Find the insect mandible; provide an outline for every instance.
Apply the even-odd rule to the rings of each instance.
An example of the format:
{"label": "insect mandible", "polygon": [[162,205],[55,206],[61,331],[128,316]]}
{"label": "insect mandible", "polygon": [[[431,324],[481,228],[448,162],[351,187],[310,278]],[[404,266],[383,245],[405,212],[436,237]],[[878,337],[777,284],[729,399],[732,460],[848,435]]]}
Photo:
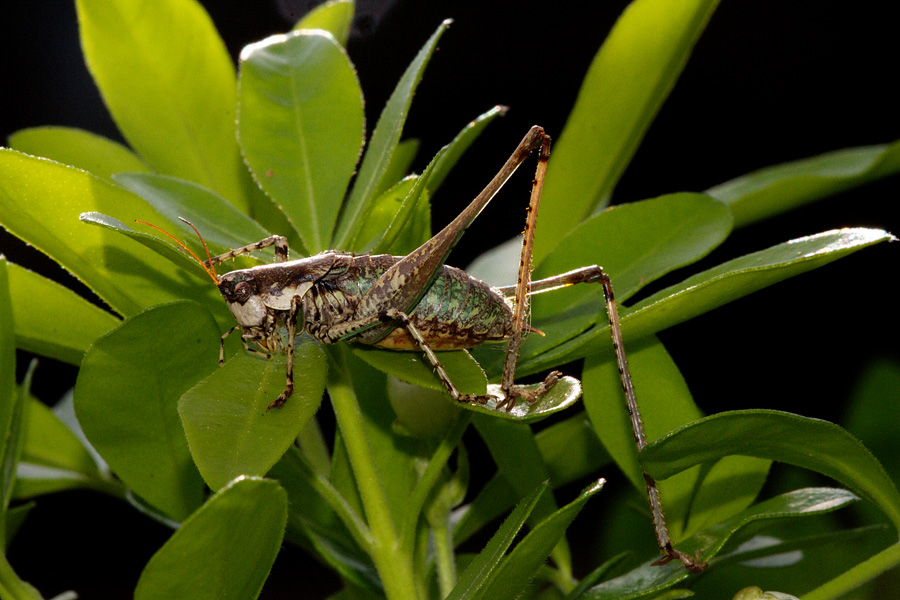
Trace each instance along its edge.
{"label": "insect mandible", "polygon": [[[588,266],[542,280],[531,282],[531,260],[535,226],[550,150],[550,140],[541,127],[532,127],[506,162],[480,194],[446,227],[407,256],[355,254],[333,250],[289,262],[287,240],[278,234],[212,258],[203,261],[191,252],[214,281],[238,324],[221,336],[219,364],[223,364],[225,338],[238,329],[246,350],[268,354],[283,350],[287,354],[285,390],[269,405],[269,410],[282,406],[293,393],[294,336],[303,331],[324,344],[346,341],[396,350],[417,351],[424,353],[447,392],[455,401],[485,403],[492,396],[460,393],[442,366],[435,351],[466,349],[488,342],[508,343],[500,387],[503,397],[496,407],[512,409],[519,400],[534,402],[549,391],[561,375],[553,370],[538,387],[527,389],[514,383],[519,348],[526,334],[533,331],[527,324],[528,295],[580,283],[599,283],[603,289],[616,358],[638,449],[644,449],[646,440],[625,355],[618,314],[610,279],[599,265]],[[523,162],[536,150],[538,155],[516,285],[494,288],[443,262],[476,217]],[[679,559],[692,573],[702,571],[706,564],[672,547],[656,483],[644,473],[658,544],[663,557],[655,565]],[[270,246],[275,246],[275,262],[218,275],[215,264]],[[186,251],[190,249],[173,237]]]}

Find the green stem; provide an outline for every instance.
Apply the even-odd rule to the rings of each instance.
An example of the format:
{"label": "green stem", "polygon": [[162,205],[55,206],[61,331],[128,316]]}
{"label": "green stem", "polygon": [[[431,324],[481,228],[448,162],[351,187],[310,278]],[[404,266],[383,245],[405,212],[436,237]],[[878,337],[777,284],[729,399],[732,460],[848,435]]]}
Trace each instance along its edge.
{"label": "green stem", "polygon": [[841,596],[900,563],[900,541],[876,554],[802,597],[802,600],[832,600]]}
{"label": "green stem", "polygon": [[401,550],[405,552],[411,552],[415,539],[416,527],[423,507],[429,495],[440,476],[450,456],[459,443],[471,420],[472,411],[462,410],[458,415],[455,421],[433,454],[425,470],[419,480],[412,494],[402,529],[401,542]]}
{"label": "green stem", "polygon": [[356,395],[349,378],[345,371],[340,348],[330,353],[333,360],[328,375],[328,390],[336,416],[372,536],[371,556],[382,581],[387,598],[391,600],[416,600],[418,595],[410,552],[400,552],[398,537],[368,440],[364,419]]}
{"label": "green stem", "polygon": [[435,561],[441,598],[446,598],[453,589],[456,583],[456,566],[451,529],[448,525],[446,518],[440,524],[436,523],[432,524],[435,553]]}
{"label": "green stem", "polygon": [[317,419],[311,418],[301,431],[297,438],[297,442],[303,455],[313,469],[317,472],[327,477],[330,471],[331,457],[326,443]]}
{"label": "green stem", "polygon": [[329,506],[342,522],[363,550],[370,553],[373,543],[371,532],[366,524],[324,474],[316,470],[299,449],[291,448],[285,456],[288,460],[287,464],[296,469],[301,477],[310,485]]}

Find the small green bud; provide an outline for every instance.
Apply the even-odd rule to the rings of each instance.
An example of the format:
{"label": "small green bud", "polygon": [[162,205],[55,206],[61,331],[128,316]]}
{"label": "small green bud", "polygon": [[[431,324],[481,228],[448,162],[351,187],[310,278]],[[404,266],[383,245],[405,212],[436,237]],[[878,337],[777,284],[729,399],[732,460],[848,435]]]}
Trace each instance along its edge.
{"label": "small green bud", "polygon": [[775,592],[769,591],[765,592],[760,588],[756,586],[751,586],[741,589],[733,598],[733,600],[799,600],[796,596],[779,592]]}
{"label": "small green bud", "polygon": [[394,430],[414,437],[425,438],[442,437],[455,419],[460,409],[448,395],[441,391],[429,389],[408,383],[392,376],[388,376],[387,393],[392,408],[397,416],[397,426]]}

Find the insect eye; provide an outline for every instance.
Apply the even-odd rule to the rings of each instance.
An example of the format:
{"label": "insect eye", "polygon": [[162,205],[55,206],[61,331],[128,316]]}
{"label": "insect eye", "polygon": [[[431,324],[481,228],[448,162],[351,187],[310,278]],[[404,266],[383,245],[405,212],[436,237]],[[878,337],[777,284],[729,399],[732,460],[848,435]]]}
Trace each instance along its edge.
{"label": "insect eye", "polygon": [[248,282],[243,281],[236,284],[234,289],[234,293],[238,301],[242,303],[246,301],[250,297],[251,293],[251,287]]}

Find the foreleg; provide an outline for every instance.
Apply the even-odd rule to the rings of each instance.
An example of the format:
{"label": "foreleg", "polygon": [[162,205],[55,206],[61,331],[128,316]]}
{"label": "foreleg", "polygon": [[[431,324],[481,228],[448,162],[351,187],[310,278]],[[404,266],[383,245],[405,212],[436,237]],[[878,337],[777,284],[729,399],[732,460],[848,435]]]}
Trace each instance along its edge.
{"label": "foreleg", "polygon": [[287,334],[287,339],[286,352],[287,356],[286,365],[286,386],[283,392],[273,401],[268,405],[267,410],[280,408],[292,394],[294,389],[294,375],[293,371],[294,363],[294,350],[298,316],[300,312],[302,304],[300,297],[294,296],[291,300],[291,307],[286,324]]}

